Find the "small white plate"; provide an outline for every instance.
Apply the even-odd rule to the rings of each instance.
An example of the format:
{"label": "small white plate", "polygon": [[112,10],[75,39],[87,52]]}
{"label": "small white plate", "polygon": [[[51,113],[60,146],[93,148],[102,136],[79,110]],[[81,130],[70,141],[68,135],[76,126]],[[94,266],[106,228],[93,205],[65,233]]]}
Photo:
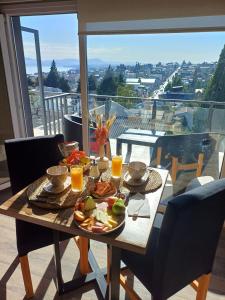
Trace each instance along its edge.
{"label": "small white plate", "polygon": [[71,180],[70,176],[68,176],[62,187],[57,187],[53,186],[49,181],[43,188],[46,192],[53,194],[58,194],[62,192],[71,185]]}
{"label": "small white plate", "polygon": [[123,178],[125,182],[129,185],[134,186],[138,186],[142,185],[148,180],[149,176],[149,171],[147,170],[145,174],[138,180],[136,180],[132,179],[128,171],[125,173],[124,178]]}

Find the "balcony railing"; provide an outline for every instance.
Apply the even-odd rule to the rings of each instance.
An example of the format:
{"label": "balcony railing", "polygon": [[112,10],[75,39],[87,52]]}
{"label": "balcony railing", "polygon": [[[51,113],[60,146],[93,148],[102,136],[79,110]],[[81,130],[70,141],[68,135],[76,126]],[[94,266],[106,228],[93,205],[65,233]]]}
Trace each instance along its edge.
{"label": "balcony railing", "polygon": [[[135,97],[112,96],[104,95],[89,94],[89,105],[90,119],[94,120],[95,113],[101,113],[107,116],[111,114],[116,114],[117,119],[113,126],[111,133],[111,138],[115,138],[130,128],[163,131],[167,134],[173,134],[210,131],[225,132],[225,103],[210,101],[206,102],[196,100],[168,99],[158,99]],[[40,134],[41,130],[47,134],[63,133],[63,118],[65,114],[74,114],[81,115],[81,103],[80,94],[76,93],[64,93],[45,98],[45,105],[46,119],[44,120],[41,111],[39,113],[39,123],[34,120],[38,119],[33,115],[34,128],[35,134]]]}

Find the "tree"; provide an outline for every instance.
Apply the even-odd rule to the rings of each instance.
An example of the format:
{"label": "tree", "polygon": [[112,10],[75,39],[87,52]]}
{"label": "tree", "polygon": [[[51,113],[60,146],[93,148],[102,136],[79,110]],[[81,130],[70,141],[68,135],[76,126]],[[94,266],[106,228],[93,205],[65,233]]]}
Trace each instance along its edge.
{"label": "tree", "polygon": [[80,78],[79,78],[77,86],[77,93],[81,93],[81,89]]}
{"label": "tree", "polygon": [[135,91],[134,91],[132,86],[127,85],[121,86],[123,85],[119,85],[117,89],[117,95],[120,96],[131,97],[135,97],[136,95]]}
{"label": "tree", "polygon": [[[97,87],[96,86],[96,81],[93,75],[90,75],[88,78],[88,92],[92,91],[96,91]],[[79,78],[76,92],[79,93],[81,93],[81,89],[80,78]]]}
{"label": "tree", "polygon": [[172,83],[169,81],[166,86],[164,90],[165,91],[170,91],[172,88]]}
{"label": "tree", "polygon": [[224,47],[221,52],[217,66],[214,74],[209,82],[209,83],[206,89],[205,96],[206,97],[204,97],[206,101],[213,101],[224,102],[225,100],[225,44]]}
{"label": "tree", "polygon": [[34,83],[32,79],[31,79],[28,75],[27,80],[28,87],[33,87],[34,85]]}
{"label": "tree", "polygon": [[92,75],[91,74],[88,78],[88,89],[89,93],[91,91],[96,91],[96,81],[94,76]]}
{"label": "tree", "polygon": [[[117,94],[118,96],[133,97],[137,96],[135,91],[134,91],[132,86],[126,85],[119,85],[117,89]],[[134,104],[133,99],[127,99],[119,98],[115,101],[118,103],[123,106],[127,108],[132,108]]]}
{"label": "tree", "polygon": [[165,91],[168,91],[172,90],[172,87],[184,85],[183,84],[181,77],[178,75],[176,73],[172,80],[172,82],[170,81],[168,82],[165,88]]}
{"label": "tree", "polygon": [[67,81],[64,77],[60,77],[59,82],[59,83],[58,87],[64,92],[70,92],[70,90],[71,90],[69,85],[68,80]]}
{"label": "tree", "polygon": [[97,90],[98,94],[103,95],[116,95],[117,89],[117,85],[114,74],[113,70],[110,65],[109,66],[104,76],[104,77]]}
{"label": "tree", "polygon": [[47,77],[44,82],[45,85],[49,87],[51,87],[58,88],[59,87],[59,83],[60,77],[58,73],[58,72],[55,61],[53,60],[50,68],[50,72],[49,72]]}
{"label": "tree", "polygon": [[179,75],[175,74],[175,76],[173,78],[172,83],[172,87],[176,86],[180,86],[184,84],[183,83],[181,77]]}
{"label": "tree", "polygon": [[125,83],[125,79],[122,73],[120,73],[117,79],[117,82],[118,86],[122,86],[125,85],[126,81]]}

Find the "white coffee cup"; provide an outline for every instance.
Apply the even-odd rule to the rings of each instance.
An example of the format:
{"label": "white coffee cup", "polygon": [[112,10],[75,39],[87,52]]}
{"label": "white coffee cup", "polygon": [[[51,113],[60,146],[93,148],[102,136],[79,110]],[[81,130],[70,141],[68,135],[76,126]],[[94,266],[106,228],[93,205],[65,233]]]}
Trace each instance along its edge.
{"label": "white coffee cup", "polygon": [[128,170],[129,174],[133,180],[138,180],[142,178],[140,177],[143,177],[146,171],[147,166],[146,165],[145,163],[138,161],[132,161],[134,162],[130,162],[128,166]]}
{"label": "white coffee cup", "polygon": [[63,186],[64,183],[67,178],[68,174],[68,170],[67,166],[62,166],[58,165],[60,166],[53,166],[47,169],[46,172],[48,179],[54,187],[59,187]]}

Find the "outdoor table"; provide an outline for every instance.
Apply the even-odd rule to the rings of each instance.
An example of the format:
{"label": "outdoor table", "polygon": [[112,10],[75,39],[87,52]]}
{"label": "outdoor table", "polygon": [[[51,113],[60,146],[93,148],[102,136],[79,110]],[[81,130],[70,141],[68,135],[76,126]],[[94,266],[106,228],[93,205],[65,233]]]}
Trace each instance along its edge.
{"label": "outdoor table", "polygon": [[[83,284],[92,280],[96,280],[102,293],[105,298],[119,300],[120,278],[120,271],[121,249],[132,251],[141,254],[145,254],[149,237],[157,210],[163,191],[168,174],[168,170],[156,169],[160,173],[162,180],[162,184],[160,188],[153,192],[146,194],[149,203],[150,211],[150,218],[139,217],[135,218],[126,216],[124,226],[116,231],[103,235],[99,235],[86,232],[78,228],[74,221],[73,212],[72,208],[57,210],[49,210],[29,205],[25,188],[9,199],[3,202],[0,206],[0,213],[17,219],[47,227],[54,230],[55,251],[57,274],[61,279],[59,282],[58,293],[64,293],[80,286]],[[58,231],[66,232],[74,235],[84,237],[105,243],[110,247],[111,254],[110,263],[110,281],[108,286],[102,273],[95,260],[90,249],[88,257],[92,272],[70,281],[64,283],[62,279],[59,249],[57,246],[59,238]]]}
{"label": "outdoor table", "polygon": [[130,128],[124,132],[126,133],[124,134],[136,134],[140,135],[155,136],[163,136],[165,135],[165,131],[148,130],[142,129],[137,129]]}
{"label": "outdoor table", "polygon": [[151,158],[152,150],[152,146],[153,148],[158,138],[158,136],[151,135],[137,134],[128,133],[124,133],[117,137],[117,141],[116,150],[117,155],[121,155],[122,151],[122,143],[127,143],[127,154],[125,160],[125,162],[128,162],[128,158],[130,157],[132,150],[132,146],[133,144],[137,145],[146,146],[150,147],[150,156]]}

